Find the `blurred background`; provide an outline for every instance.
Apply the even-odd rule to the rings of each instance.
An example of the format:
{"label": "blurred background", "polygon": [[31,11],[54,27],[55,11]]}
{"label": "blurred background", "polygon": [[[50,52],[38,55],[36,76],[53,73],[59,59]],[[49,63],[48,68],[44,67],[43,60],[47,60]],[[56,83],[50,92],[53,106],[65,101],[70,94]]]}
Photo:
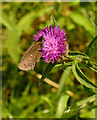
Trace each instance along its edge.
{"label": "blurred background", "polygon": [[[90,41],[94,38],[95,34],[95,27],[93,21],[95,18],[95,3],[91,2],[84,3],[74,2],[67,3],[67,2],[62,3],[60,2],[47,2],[42,3],[36,2],[31,3],[31,2],[27,3],[19,2],[12,2],[8,3],[2,3],[2,74],[3,78],[2,83],[2,118],[10,118],[8,117],[16,118],[32,118],[65,117],[69,117],[71,118],[74,114],[74,112],[80,109],[73,107],[77,102],[90,96],[94,93],[85,88],[76,80],[71,71],[67,69],[63,70],[59,68],[55,68],[48,74],[47,78],[58,84],[64,79],[64,86],[62,89],[62,93],[66,98],[64,102],[66,103],[66,111],[70,106],[72,109],[71,113],[69,114],[65,112],[63,115],[60,115],[58,106],[59,106],[58,94],[59,90],[53,86],[44,82],[39,86],[39,79],[36,74],[42,74],[45,69],[47,65],[43,60],[36,64],[34,71],[27,71],[29,72],[19,70],[18,65],[22,56],[25,52],[30,46],[33,42],[33,34],[37,34],[39,30],[50,25],[51,23],[50,18],[52,14],[55,18],[57,23],[63,30],[64,28],[67,35],[67,41],[69,44],[69,50],[74,51],[85,52],[86,47],[89,45]],[[94,103],[91,103],[80,110],[81,111],[76,112],[75,116],[83,118],[95,118],[95,110],[93,109]],[[88,78],[94,83],[97,78],[97,74],[96,74],[90,70],[83,69],[83,71]],[[92,60],[96,62],[97,56]],[[67,77],[63,76],[67,75]]]}

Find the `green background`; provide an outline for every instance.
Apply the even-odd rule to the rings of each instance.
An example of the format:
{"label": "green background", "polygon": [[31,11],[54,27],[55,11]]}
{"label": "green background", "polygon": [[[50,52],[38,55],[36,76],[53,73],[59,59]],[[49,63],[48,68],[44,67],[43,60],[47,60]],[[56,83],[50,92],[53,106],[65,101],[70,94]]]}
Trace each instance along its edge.
{"label": "green background", "polygon": [[[64,2],[65,3],[57,2],[46,2],[42,3],[36,2],[31,3],[31,2],[27,3],[19,2],[12,2],[8,3],[2,3],[2,78],[2,108],[2,118],[10,118],[8,117],[16,118],[49,118],[47,117],[58,118],[62,117],[65,118],[73,118],[71,117],[77,118],[81,117],[82,118],[94,118],[95,116],[94,101],[87,104],[87,105],[81,108],[79,106],[84,104],[87,101],[81,103],[80,101],[89,97],[93,95],[93,91],[89,90],[78,82],[74,76],[71,71],[71,67],[63,69],[59,68],[53,68],[51,72],[48,74],[47,78],[59,84],[62,81],[64,81],[64,86],[62,86],[62,91],[60,99],[57,94],[61,91],[60,90],[44,82],[39,86],[39,78],[37,78],[37,74],[42,74],[48,64],[41,59],[39,63],[37,63],[34,70],[28,72],[19,70],[18,67],[21,58],[25,52],[30,46],[33,42],[33,34],[37,34],[39,30],[50,25],[51,23],[50,19],[52,14],[55,18],[57,23],[61,29],[64,29],[67,34],[67,41],[69,45],[69,50],[72,51],[84,52],[86,48],[95,35],[95,26],[93,22],[95,19],[95,11],[97,11],[94,2],[89,3],[69,2],[70,3]],[[82,69],[82,70],[88,77],[94,84],[97,78],[97,74],[90,70]],[[97,55],[92,59],[95,63],[97,59]],[[94,96],[91,98],[94,100]]]}

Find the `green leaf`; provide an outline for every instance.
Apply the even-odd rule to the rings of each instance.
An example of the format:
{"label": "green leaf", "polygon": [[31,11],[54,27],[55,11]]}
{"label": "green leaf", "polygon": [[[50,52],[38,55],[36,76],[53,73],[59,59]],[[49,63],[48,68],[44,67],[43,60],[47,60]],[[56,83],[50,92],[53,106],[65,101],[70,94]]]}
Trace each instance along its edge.
{"label": "green leaf", "polygon": [[53,68],[53,69],[60,68],[64,69],[64,67],[72,66],[73,62],[67,62],[69,63],[60,64],[56,64]]}
{"label": "green leaf", "polygon": [[63,115],[65,108],[66,110],[68,99],[69,99],[69,95],[62,95],[59,100],[57,109],[56,114],[57,115],[54,117],[59,118]]}
{"label": "green leaf", "polygon": [[70,59],[82,61],[80,60],[84,59],[89,59],[89,58],[86,54],[74,51],[71,51],[69,52],[67,57],[71,58]]}
{"label": "green leaf", "polygon": [[[52,9],[52,7],[48,7],[48,8],[43,9],[39,11],[39,9],[34,10],[28,13],[20,19],[20,20],[17,25],[18,28],[20,32],[25,31],[27,31],[28,30],[35,19],[48,12]],[[36,13],[37,13],[37,14],[36,15]]]}
{"label": "green leaf", "polygon": [[91,58],[96,54],[97,50],[97,35],[90,43],[85,52],[85,54],[89,56]]}
{"label": "green leaf", "polygon": [[71,65],[75,62],[74,61],[72,62],[64,63],[64,67],[71,66],[73,66]]}
{"label": "green leaf", "polygon": [[70,67],[72,66],[68,67],[65,69],[64,70],[61,76],[59,84],[58,92],[58,96],[60,96],[64,86],[66,83],[67,82],[70,80],[70,75],[72,67]]}
{"label": "green leaf", "polygon": [[83,100],[77,102],[76,105],[79,106],[80,106],[87,103],[88,102],[95,101],[95,96],[96,98],[95,94],[96,95],[95,93],[94,95]]}
{"label": "green leaf", "polygon": [[86,29],[93,37],[95,34],[95,27],[89,19],[84,16],[80,13],[75,12],[71,12],[70,16],[73,21],[79,25],[84,27],[85,31]]}
{"label": "green leaf", "polygon": [[28,96],[29,90],[30,92],[31,85],[32,85],[30,80],[29,80],[24,92],[22,93],[23,97],[26,96],[24,97]]}
{"label": "green leaf", "polygon": [[95,101],[95,99],[96,95],[95,97],[96,94],[93,95],[87,98],[77,102],[77,103],[72,106],[67,110],[65,112],[64,117],[66,118],[70,118],[78,114],[78,113],[82,106],[84,107],[84,105],[85,105],[94,101]]}
{"label": "green leaf", "polygon": [[20,52],[19,39],[18,31],[15,29],[12,30],[8,29],[7,29],[5,33],[6,39],[5,44],[5,48],[7,48],[8,52],[8,53],[12,59],[15,63],[18,63]]}
{"label": "green leaf", "polygon": [[34,20],[36,17],[34,17],[36,13],[34,12],[36,11],[33,11],[27,14],[21,18],[17,25],[17,29],[18,28],[20,32],[23,31],[25,31],[29,29],[31,24]]}
{"label": "green leaf", "polygon": [[94,20],[92,20],[95,25],[95,34],[97,37],[97,22]]}
{"label": "green leaf", "polygon": [[55,63],[52,64],[51,61],[47,66],[42,75],[42,78],[40,80],[40,85],[42,83],[44,79],[48,76],[49,73],[55,65]]}
{"label": "green leaf", "polygon": [[53,15],[51,15],[51,23],[53,27],[57,26],[57,23]]}
{"label": "green leaf", "polygon": [[84,67],[89,69],[97,73],[97,64],[93,63],[94,62],[87,61],[85,64],[84,60],[82,63],[79,63],[79,66],[84,68]]}
{"label": "green leaf", "polygon": [[41,96],[40,99],[41,99],[46,102],[47,102],[50,107],[53,108],[53,106],[51,100],[46,96]]}
{"label": "green leaf", "polygon": [[[7,14],[3,11],[2,12],[2,21],[0,21],[0,23],[1,23],[5,26],[10,30],[13,30],[14,27],[13,22],[11,22]],[[0,20],[1,20],[1,19],[0,18]]]}
{"label": "green leaf", "polygon": [[72,69],[74,75],[79,82],[89,88],[91,88],[95,90],[96,87],[97,89],[97,86],[88,79],[81,70],[78,65],[79,64],[75,65],[77,64],[73,64]]}
{"label": "green leaf", "polygon": [[55,68],[59,68],[63,67],[63,64],[57,64],[52,68],[54,69]]}

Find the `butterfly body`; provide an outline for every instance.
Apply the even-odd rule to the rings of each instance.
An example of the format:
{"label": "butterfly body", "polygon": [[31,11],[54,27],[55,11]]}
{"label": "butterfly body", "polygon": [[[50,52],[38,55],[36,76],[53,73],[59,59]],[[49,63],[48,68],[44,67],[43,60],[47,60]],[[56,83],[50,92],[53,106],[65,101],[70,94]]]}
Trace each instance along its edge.
{"label": "butterfly body", "polygon": [[42,50],[42,38],[43,40],[42,36],[41,36],[38,41],[35,41],[26,52],[22,58],[19,64],[19,69],[27,71],[29,70],[33,70],[35,66],[35,64],[37,61],[38,63],[42,55],[41,48]]}

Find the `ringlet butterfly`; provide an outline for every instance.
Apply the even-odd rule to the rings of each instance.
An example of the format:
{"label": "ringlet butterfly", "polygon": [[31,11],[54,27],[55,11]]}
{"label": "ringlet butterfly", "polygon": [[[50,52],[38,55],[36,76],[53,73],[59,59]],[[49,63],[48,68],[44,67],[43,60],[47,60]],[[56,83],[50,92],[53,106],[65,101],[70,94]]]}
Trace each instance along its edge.
{"label": "ringlet butterfly", "polygon": [[37,40],[39,41],[35,41],[26,52],[22,58],[20,62],[18,68],[19,66],[19,69],[27,71],[29,70],[33,70],[35,66],[35,64],[37,61],[38,63],[42,55],[42,50],[41,52],[43,42],[42,39],[43,41],[43,36],[42,36]]}

